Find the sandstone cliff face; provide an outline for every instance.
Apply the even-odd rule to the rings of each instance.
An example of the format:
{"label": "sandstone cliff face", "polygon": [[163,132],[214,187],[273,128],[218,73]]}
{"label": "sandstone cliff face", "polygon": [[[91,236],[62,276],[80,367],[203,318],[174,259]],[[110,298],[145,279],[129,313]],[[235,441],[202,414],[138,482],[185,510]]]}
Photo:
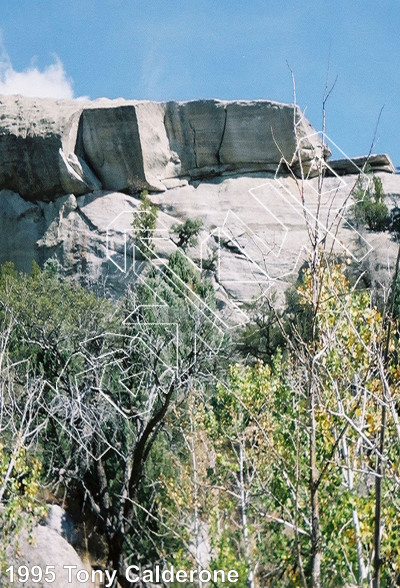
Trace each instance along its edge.
{"label": "sandstone cliff face", "polygon": [[23,98],[18,96],[0,98],[0,187],[15,191],[28,200],[50,201],[65,193],[84,194],[97,189],[137,192],[144,188],[154,191],[165,191],[171,180],[182,177],[202,178],[220,174],[225,171],[247,172],[256,170],[275,171],[283,156],[295,166],[298,161],[293,121],[298,122],[298,135],[302,142],[300,154],[304,167],[308,167],[316,154],[321,154],[320,141],[298,109],[292,106],[268,101],[242,102],[227,102],[212,100],[181,103],[156,103],[119,100],[115,101],[101,100],[90,102]]}
{"label": "sandstone cliff face", "polygon": [[[221,296],[243,301],[275,289],[283,289],[294,280],[307,255],[307,228],[304,220],[314,218],[318,206],[317,178],[313,178],[317,158],[328,154],[314,130],[294,106],[267,101],[227,102],[215,100],[161,103],[101,99],[94,102],[44,100],[15,97],[0,97],[0,263],[11,260],[21,269],[29,272],[33,259],[42,264],[49,258],[57,257],[68,274],[95,286],[101,291],[119,294],[143,270],[143,263],[136,260],[133,245],[132,220],[140,204],[138,193],[146,187],[159,208],[158,225],[154,238],[156,246],[156,264],[160,264],[176,246],[170,236],[171,225],[189,217],[201,218],[205,225],[197,248],[189,253],[201,268],[214,256],[216,286]],[[320,219],[321,233],[341,253],[357,263],[367,263],[391,269],[396,245],[388,235],[359,234],[345,222],[341,223],[338,234],[329,221],[334,215],[337,223],[347,217],[348,197],[356,177],[364,160],[330,164],[324,185]],[[400,192],[400,176],[381,172],[385,191],[393,195],[388,205],[394,205]],[[296,178],[280,173],[285,171],[283,160],[292,164],[292,171],[299,171],[299,157],[307,178],[302,183],[302,196]],[[390,160],[380,156],[372,160],[381,171],[394,171]],[[294,131],[295,121],[298,128],[299,150]]]}

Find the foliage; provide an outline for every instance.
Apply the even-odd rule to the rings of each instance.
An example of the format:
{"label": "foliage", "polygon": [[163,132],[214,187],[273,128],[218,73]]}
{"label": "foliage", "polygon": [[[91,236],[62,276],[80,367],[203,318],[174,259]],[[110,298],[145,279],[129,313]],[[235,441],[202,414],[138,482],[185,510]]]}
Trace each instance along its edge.
{"label": "foliage", "polygon": [[207,271],[215,272],[216,271],[218,267],[219,257],[219,252],[218,247],[215,246],[211,246],[209,254],[207,257],[202,259],[202,270]]}
{"label": "foliage", "polygon": [[388,208],[385,202],[385,196],[381,179],[377,176],[373,175],[372,177],[360,177],[353,192],[353,197],[354,203],[351,208],[351,218],[356,227],[367,226],[370,231],[383,231],[387,229],[389,225],[389,213]]}
{"label": "foliage", "polygon": [[82,364],[81,349],[86,337],[91,339],[89,346],[93,352],[100,349],[100,341],[96,336],[111,330],[115,324],[115,312],[111,303],[88,292],[79,285],[60,280],[47,268],[42,272],[34,265],[31,275],[17,274],[11,264],[5,264],[0,270],[0,318],[11,320],[15,323],[9,344],[14,360],[29,360],[29,365],[35,375],[45,374],[50,382],[55,382],[63,371],[77,370]]}
{"label": "foliage", "polygon": [[132,224],[134,235],[135,250],[137,258],[146,260],[151,259],[154,255],[154,245],[153,238],[157,220],[157,207],[152,204],[147,192],[147,190],[143,190],[140,195],[141,201],[138,211],[134,215]]}
{"label": "foliage", "polygon": [[400,236],[400,209],[398,206],[394,206],[390,212],[390,222],[389,227],[390,231],[395,237],[398,240]]}
{"label": "foliage", "polygon": [[165,276],[171,286],[173,286],[177,294],[185,297],[195,295],[206,301],[211,308],[215,309],[215,293],[211,282],[209,279],[202,277],[196,266],[193,263],[181,250],[178,249],[170,255],[167,267],[165,271]]}
{"label": "foliage", "polygon": [[[274,307],[275,297],[272,300],[264,299],[251,304],[247,310],[249,315],[249,320],[238,333],[237,342],[237,347],[242,356],[246,358],[248,362],[258,361],[271,362],[278,349],[282,349],[286,347],[286,343],[281,326],[283,322],[287,322],[289,318],[289,313],[287,308],[284,313],[279,311]],[[299,319],[299,314],[297,314],[297,319]]]}
{"label": "foliage", "polygon": [[7,564],[6,553],[7,547],[10,543],[17,547],[19,533],[25,528],[28,532],[28,538],[31,538],[31,533],[35,522],[46,514],[46,509],[40,503],[38,498],[42,465],[39,459],[24,448],[19,441],[15,439],[15,445],[10,451],[9,440],[6,445],[0,442],[0,477],[2,498],[0,502],[0,564]]}
{"label": "foliage", "polygon": [[[220,489],[212,518],[213,544],[216,551],[216,562],[226,566],[236,558],[242,571],[240,586],[244,587],[250,584],[257,568],[260,577],[273,565],[273,549],[263,544],[256,545],[250,536],[268,536],[268,526],[262,516],[259,501],[253,498],[263,491],[263,485],[269,484],[274,467],[274,448],[270,444],[274,434],[275,425],[273,416],[274,390],[281,387],[279,372],[259,363],[255,366],[243,369],[238,365],[232,366],[228,385],[219,384],[216,395],[210,400],[210,411],[206,417],[206,427],[215,456],[215,466],[208,471],[209,482]],[[267,499],[264,506],[271,501]]]}
{"label": "foliage", "polygon": [[59,276],[60,270],[60,266],[58,260],[54,258],[49,258],[45,263],[43,268],[49,277],[51,277],[55,278]]}
{"label": "foliage", "polygon": [[[212,566],[230,566],[234,560],[236,568],[241,570],[240,586],[311,586],[311,511],[309,478],[310,450],[309,398],[307,392],[306,357],[314,356],[316,396],[316,444],[323,558],[321,571],[323,587],[345,586],[352,582],[367,586],[372,573],[374,486],[375,451],[380,429],[380,401],[388,382],[378,368],[384,323],[382,315],[371,303],[370,293],[350,287],[343,266],[321,265],[318,269],[320,284],[316,337],[304,339],[293,330],[283,355],[277,350],[268,365],[258,362],[249,367],[232,366],[228,382],[219,384],[214,395],[205,401],[203,443],[209,456],[208,465],[201,473],[200,488],[209,488],[202,495],[203,521],[207,521],[213,551]],[[400,522],[397,495],[399,484],[396,467],[399,457],[399,439],[392,413],[387,432],[389,439],[383,493],[390,498],[383,503],[384,528],[383,541],[384,562],[382,583],[387,586],[398,577],[397,561],[400,542],[397,529]],[[297,304],[306,309],[312,302],[312,271],[307,269],[297,289]],[[390,392],[395,400],[400,380],[393,339],[390,344]]]}
{"label": "foliage", "polygon": [[[151,540],[136,533],[136,528],[149,518],[142,513],[156,511],[151,486],[147,485],[148,474],[153,480],[158,468],[150,458],[158,436],[165,426],[172,408],[188,395],[199,371],[205,384],[207,371],[214,369],[217,374],[222,337],[215,324],[213,291],[179,250],[164,270],[149,275],[136,290],[116,305],[95,296],[77,285],[59,279],[46,269],[42,273],[35,265],[31,277],[17,273],[10,264],[2,268],[0,279],[0,318],[6,326],[11,325],[6,341],[7,355],[28,382],[40,382],[40,395],[34,422],[40,432],[40,452],[43,458],[43,477],[56,488],[64,489],[94,515],[97,530],[107,541],[109,565],[118,571],[122,582],[126,556],[133,545],[147,558],[155,551],[148,550]],[[149,529],[159,530],[159,524],[152,519]],[[138,499],[145,510],[136,507]]]}
{"label": "foliage", "polygon": [[[380,428],[381,405],[377,399],[394,394],[398,384],[398,376],[388,379],[391,366],[385,371],[382,350],[385,323],[382,316],[372,303],[370,292],[351,289],[342,266],[321,266],[317,270],[320,274],[319,304],[316,318],[318,335],[310,348],[315,358],[317,401],[316,414],[318,435],[317,440],[317,457],[319,476],[324,475],[320,482],[320,502],[324,560],[323,571],[324,585],[329,585],[329,576],[334,572],[343,584],[349,571],[360,581],[367,580],[371,571],[369,564],[372,556],[373,519],[372,514],[375,502],[371,474],[374,470],[376,457],[371,449],[377,445]],[[388,542],[385,547],[394,546],[390,557],[395,559],[399,543],[392,523],[395,509],[393,503],[386,503],[384,507]],[[310,270],[305,277],[304,285],[299,289],[305,305],[312,305],[312,277]],[[389,466],[384,481],[384,493],[393,493],[398,483]],[[391,439],[391,447],[397,447],[396,433]],[[352,521],[343,538],[346,522]],[[397,416],[392,411],[392,427]],[[340,549],[343,553],[343,558],[337,557]],[[389,349],[393,350],[393,339],[389,344]],[[329,519],[325,518],[324,513],[329,513]],[[391,354],[390,363],[395,358]]]}
{"label": "foliage", "polygon": [[172,231],[178,238],[177,246],[185,251],[190,247],[197,245],[198,236],[203,226],[203,222],[199,219],[193,219],[187,218],[184,223],[179,225],[175,224],[172,228]]}
{"label": "foliage", "polygon": [[[240,572],[239,587],[311,586],[312,514],[310,475],[312,430],[309,389],[312,385],[315,402],[315,456],[319,498],[322,553],[321,574],[323,588],[370,583],[373,545],[374,480],[381,421],[381,403],[388,405],[383,486],[382,585],[395,585],[399,580],[399,462],[400,430],[397,413],[400,373],[397,350],[398,330],[397,305],[385,364],[383,350],[387,337],[387,321],[373,303],[370,292],[350,286],[344,267],[321,261],[304,269],[299,283],[288,297],[288,312],[273,312],[269,305],[255,310],[255,323],[245,352],[250,366],[234,362],[225,378],[226,334],[219,329],[213,288],[179,247],[165,267],[150,271],[133,292],[114,304],[35,266],[30,276],[19,274],[9,263],[0,269],[0,382],[3,419],[0,423],[0,478],[3,482],[2,538],[5,545],[24,519],[38,515],[37,493],[42,480],[77,500],[108,544],[108,564],[120,572],[133,552],[143,564],[167,562],[187,569],[200,565],[199,544],[207,537],[210,569],[233,568]],[[314,303],[315,283],[318,287],[318,304]]]}

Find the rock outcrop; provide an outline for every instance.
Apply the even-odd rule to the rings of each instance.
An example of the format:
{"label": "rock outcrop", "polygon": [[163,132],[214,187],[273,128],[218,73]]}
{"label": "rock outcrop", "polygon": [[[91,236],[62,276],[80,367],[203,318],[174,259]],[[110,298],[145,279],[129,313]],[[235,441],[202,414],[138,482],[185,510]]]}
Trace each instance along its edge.
{"label": "rock outcrop", "polygon": [[[300,158],[304,169],[309,170],[316,155],[321,156],[322,146],[318,136],[296,106],[268,101],[230,102],[215,100],[161,103],[103,99],[94,102],[39,99],[12,96],[0,98],[0,188],[12,190],[28,200],[50,201],[65,193],[80,195],[99,189],[136,193],[145,188],[151,191],[165,191],[178,177],[205,178],[226,172],[275,171],[283,158],[297,170]],[[297,137],[293,130],[296,121]]]}
{"label": "rock outcrop", "polygon": [[395,173],[395,169],[390,157],[386,154],[371,154],[366,156],[355,157],[351,159],[339,159],[330,161],[327,170],[327,175],[343,175],[358,174],[368,166],[371,171],[376,172],[380,172]]}
{"label": "rock outcrop", "polygon": [[[154,235],[157,262],[161,264],[176,247],[171,237],[171,226],[187,218],[200,218],[204,225],[197,248],[188,252],[199,266],[205,266],[212,256],[216,256],[216,284],[220,291],[239,301],[244,301],[271,289],[284,289],[295,280],[300,266],[307,257],[308,241],[304,210],[295,180],[289,177],[277,179],[267,173],[246,176],[221,178],[179,186],[150,197],[159,208],[157,229]],[[0,194],[0,263],[11,259],[19,269],[29,272],[35,259],[40,265],[53,256],[60,261],[66,274],[96,288],[99,292],[120,295],[141,271],[143,263],[135,259],[132,221],[140,206],[140,198],[123,193],[99,191],[80,196],[65,195],[52,202],[27,202],[17,193],[3,190]],[[356,262],[370,264],[389,276],[388,270],[395,261],[397,246],[388,233],[361,233],[346,222],[349,203],[348,196],[354,183],[354,176],[325,179],[325,191],[320,212],[321,234],[332,242],[337,252]],[[312,218],[317,208],[317,178],[305,181],[304,195],[307,214]],[[400,176],[393,174],[381,174],[384,188],[394,202],[400,202]],[[336,225],[328,230],[325,223],[336,216],[341,225],[336,235]]]}
{"label": "rock outcrop", "polygon": [[[161,265],[176,246],[171,238],[171,225],[189,217],[201,218],[204,225],[197,250],[189,251],[199,267],[206,267],[214,256],[216,286],[222,297],[244,301],[273,289],[283,289],[294,280],[307,255],[307,229],[305,222],[319,210],[321,231],[340,253],[356,260],[390,268],[394,259],[396,246],[389,235],[359,234],[348,222],[328,230],[329,218],[346,221],[352,186],[366,158],[329,162],[320,205],[317,196],[318,179],[313,177],[318,159],[328,155],[317,134],[295,106],[270,101],[226,102],[217,100],[159,103],[120,100],[68,101],[13,97],[0,97],[0,262],[13,261],[19,270],[30,271],[33,259],[42,265],[49,258],[58,258],[66,274],[96,287],[101,293],[120,294],[142,270],[144,264],[136,259],[133,243],[132,220],[140,205],[139,192],[146,188],[159,209],[157,230],[154,236],[157,263]],[[400,176],[381,172],[385,192],[392,195],[390,206],[399,205]],[[367,159],[375,171],[394,171],[389,157],[372,155]],[[287,164],[305,175],[301,195],[295,177],[287,173]]]}
{"label": "rock outcrop", "polygon": [[[93,585],[91,581],[90,571],[74,549],[56,530],[44,525],[38,525],[33,529],[31,539],[25,531],[13,545],[9,546],[7,554],[7,567],[14,566],[15,576],[11,585],[7,580],[7,576],[2,574],[0,578],[0,586],[4,587],[12,585],[18,588],[23,587],[28,588],[64,588],[68,586],[72,588],[88,588]],[[27,566],[30,573],[28,580],[24,582],[19,581],[18,570],[20,565]],[[82,581],[88,576],[90,581]],[[76,574],[81,571],[80,576]],[[39,576],[41,570],[41,579]]]}

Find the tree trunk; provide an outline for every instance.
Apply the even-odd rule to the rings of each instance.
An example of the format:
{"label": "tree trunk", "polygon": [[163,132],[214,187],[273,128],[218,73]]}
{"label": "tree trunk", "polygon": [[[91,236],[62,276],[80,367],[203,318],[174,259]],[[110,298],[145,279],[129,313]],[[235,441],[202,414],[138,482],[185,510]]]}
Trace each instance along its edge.
{"label": "tree trunk", "polygon": [[[374,528],[374,563],[373,588],[380,588],[380,578],[382,562],[381,553],[382,515],[382,486],[384,471],[384,465],[382,460],[385,444],[386,418],[386,402],[390,402],[390,398],[387,398],[386,390],[387,380],[383,382],[383,397],[384,403],[382,404],[381,417],[381,428],[379,442],[379,453],[377,457],[375,484],[375,505]],[[387,322],[387,329],[386,342],[383,357],[383,367],[387,368],[388,359],[391,334],[391,328],[394,310],[396,295],[396,289],[400,267],[400,246],[399,246],[397,255],[390,302],[390,307],[385,319]]]}
{"label": "tree trunk", "polygon": [[121,532],[118,532],[113,535],[114,536],[109,538],[108,543],[109,552],[108,557],[109,566],[112,570],[117,571],[116,580],[114,584],[113,588],[116,588],[117,583],[123,588],[131,588],[131,583],[127,579],[125,575],[125,562],[123,557],[124,543],[124,538]]}
{"label": "tree trunk", "polygon": [[315,406],[315,392],[313,382],[311,382],[309,393],[310,411],[310,491],[311,515],[311,588],[321,588],[320,574],[322,553],[321,548],[322,539],[320,527],[319,504],[319,474],[317,466],[316,445],[316,429]]}
{"label": "tree trunk", "polygon": [[245,486],[244,463],[244,443],[241,439],[239,450],[239,479],[240,501],[241,510],[242,528],[245,552],[245,556],[248,570],[247,584],[249,588],[254,588],[254,574],[252,562],[247,516],[247,495]]}

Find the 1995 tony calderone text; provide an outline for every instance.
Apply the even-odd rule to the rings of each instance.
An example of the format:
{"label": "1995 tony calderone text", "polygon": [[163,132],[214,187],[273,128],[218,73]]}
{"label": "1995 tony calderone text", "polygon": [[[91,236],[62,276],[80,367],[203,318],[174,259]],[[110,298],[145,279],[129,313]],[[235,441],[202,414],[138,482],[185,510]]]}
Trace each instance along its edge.
{"label": "1995 tony calderone text", "polygon": [[[4,571],[10,584],[17,582],[22,583],[30,582],[37,583],[44,581],[50,584],[58,580],[62,580],[68,583],[74,583],[98,582],[106,588],[111,588],[117,577],[117,572],[108,570],[92,570],[80,569],[75,565],[64,565],[60,568],[53,565],[40,566],[36,565],[30,567],[25,565],[15,566],[11,565]],[[167,583],[195,583],[199,582],[206,584],[207,582],[233,584],[239,580],[239,573],[235,570],[212,570],[202,569],[191,570],[175,569],[174,566],[164,567],[157,565],[153,568],[143,569],[137,565],[129,565],[125,571],[125,577],[130,583],[134,584],[140,581],[152,583],[162,582]]]}

